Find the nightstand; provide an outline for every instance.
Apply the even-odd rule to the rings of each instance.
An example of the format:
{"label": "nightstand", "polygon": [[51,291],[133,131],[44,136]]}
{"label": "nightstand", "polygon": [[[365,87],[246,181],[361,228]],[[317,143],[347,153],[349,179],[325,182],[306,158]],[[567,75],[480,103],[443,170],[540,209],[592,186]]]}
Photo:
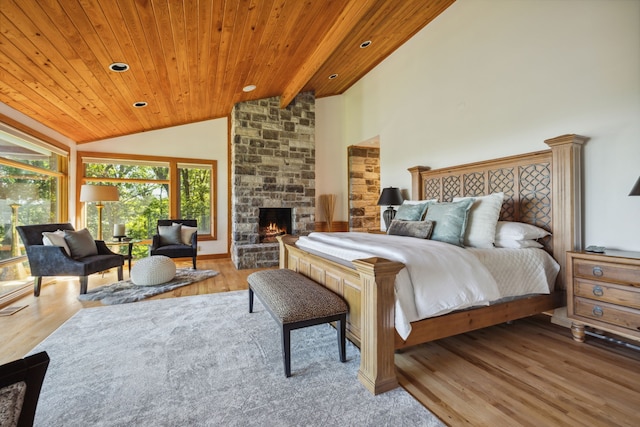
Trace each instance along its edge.
{"label": "nightstand", "polygon": [[573,321],[571,327],[573,338],[577,341],[583,342],[585,338],[585,325],[636,340],[640,340],[640,252],[607,251],[603,254],[580,252],[567,252],[567,315]]}

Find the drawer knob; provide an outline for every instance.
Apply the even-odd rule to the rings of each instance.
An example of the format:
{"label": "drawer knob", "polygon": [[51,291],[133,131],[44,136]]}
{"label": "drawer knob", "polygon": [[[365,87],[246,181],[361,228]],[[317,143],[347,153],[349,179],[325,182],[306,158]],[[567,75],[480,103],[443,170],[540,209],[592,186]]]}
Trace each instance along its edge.
{"label": "drawer knob", "polygon": [[594,266],[592,270],[592,274],[597,277],[602,277],[604,273],[602,268],[598,266]]}
{"label": "drawer knob", "polygon": [[604,293],[603,289],[601,286],[597,285],[593,287],[592,291],[593,295],[598,296],[602,296]]}
{"label": "drawer knob", "polygon": [[592,310],[593,315],[597,317],[602,317],[603,315],[603,309],[599,306],[594,306],[594,308]]}

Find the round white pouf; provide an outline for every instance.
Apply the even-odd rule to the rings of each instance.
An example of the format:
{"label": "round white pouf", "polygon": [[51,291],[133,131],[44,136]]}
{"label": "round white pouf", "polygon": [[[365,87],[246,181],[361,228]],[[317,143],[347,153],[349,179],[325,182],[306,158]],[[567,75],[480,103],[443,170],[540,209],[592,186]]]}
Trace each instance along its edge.
{"label": "round white pouf", "polygon": [[137,261],[133,266],[130,272],[131,281],[136,285],[141,286],[151,286],[165,283],[173,279],[176,273],[176,267],[174,262],[168,257],[160,255],[154,255]]}

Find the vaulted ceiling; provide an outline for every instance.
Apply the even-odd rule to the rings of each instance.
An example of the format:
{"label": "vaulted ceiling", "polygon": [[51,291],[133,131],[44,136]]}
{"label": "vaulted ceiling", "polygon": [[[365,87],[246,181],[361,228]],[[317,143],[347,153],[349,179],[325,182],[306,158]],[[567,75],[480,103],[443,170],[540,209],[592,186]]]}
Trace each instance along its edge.
{"label": "vaulted ceiling", "polygon": [[[456,0],[0,0],[0,101],[79,143],[228,116],[235,102],[280,96],[283,108],[301,91],[315,91],[316,98],[341,94]],[[125,72],[113,72],[108,68],[111,63],[127,63],[130,68]],[[246,85],[256,85],[254,92],[242,92]],[[136,102],[147,102],[146,108],[133,107]],[[359,47],[365,41],[372,42],[365,48]]]}

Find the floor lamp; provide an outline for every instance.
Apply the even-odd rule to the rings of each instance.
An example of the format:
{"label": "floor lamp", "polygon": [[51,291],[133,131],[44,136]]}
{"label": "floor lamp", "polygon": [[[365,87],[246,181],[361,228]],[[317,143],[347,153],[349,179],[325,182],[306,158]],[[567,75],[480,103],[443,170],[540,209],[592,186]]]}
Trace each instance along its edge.
{"label": "floor lamp", "polygon": [[85,184],[81,186],[80,197],[80,202],[97,202],[96,207],[98,211],[98,231],[97,240],[103,240],[102,231],[102,210],[105,206],[101,202],[112,201],[118,201],[119,199],[118,188],[114,186],[94,185]]}

